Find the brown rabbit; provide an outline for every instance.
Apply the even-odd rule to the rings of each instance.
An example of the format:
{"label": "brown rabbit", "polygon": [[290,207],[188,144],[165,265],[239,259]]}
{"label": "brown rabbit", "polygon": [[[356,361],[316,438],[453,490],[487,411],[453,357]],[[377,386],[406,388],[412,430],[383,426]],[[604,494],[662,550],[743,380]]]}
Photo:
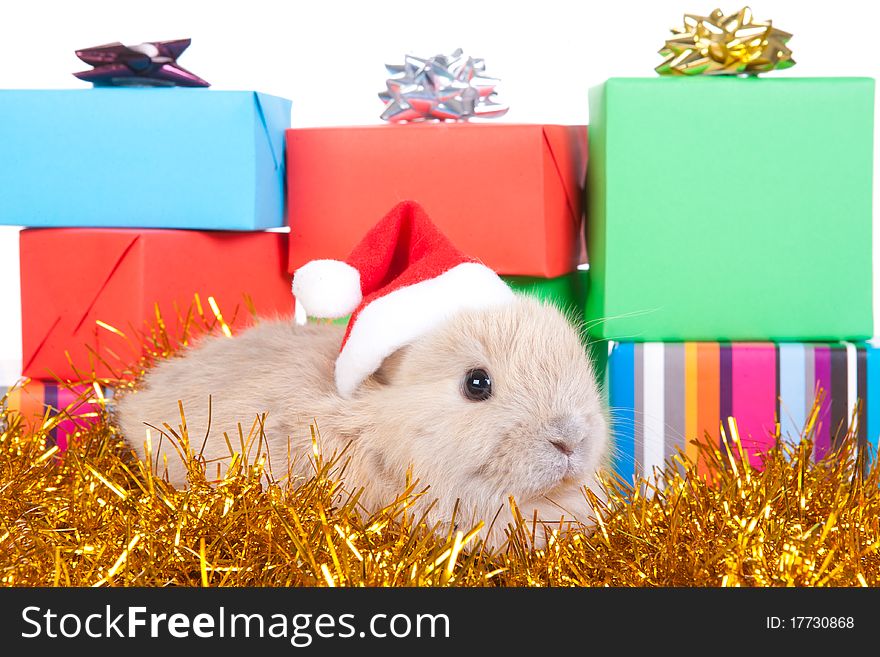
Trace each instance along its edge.
{"label": "brown rabbit", "polygon": [[[145,422],[157,427],[179,416],[178,401],[183,403],[190,437],[207,437],[202,455],[211,464],[230,456],[224,432],[237,439],[239,422],[247,432],[257,415],[264,413],[269,459],[275,474],[286,471],[293,455],[297,475],[308,475],[312,423],[318,426],[324,455],[346,453],[345,482],[350,489],[365,488],[361,500],[370,512],[381,507],[403,488],[408,470],[430,490],[418,503],[432,506],[427,519],[446,528],[451,520],[466,526],[481,520],[493,528],[483,536],[490,544],[499,544],[512,517],[508,498],[513,497],[527,519],[536,511],[545,524],[567,519],[586,522],[591,514],[582,486],[598,489],[594,473],[604,464],[608,445],[607,420],[593,372],[578,333],[556,307],[514,294],[492,269],[456,250],[416,203],[400,203],[365,236],[346,261],[315,260],[298,269],[292,282],[301,316],[337,317],[352,313],[347,331],[330,325],[303,326],[283,321],[266,322],[233,339],[214,338],[149,372],[140,391],[120,399],[117,417],[124,433],[143,458]],[[186,467],[164,441],[170,482],[185,485]]]}
{"label": "brown rabbit", "polygon": [[[269,461],[276,476],[287,472],[288,454],[297,455],[298,475],[308,475],[307,455],[312,451],[310,424],[316,423],[324,455],[347,449],[344,479],[347,489],[365,488],[361,500],[370,512],[386,504],[403,488],[408,467],[420,482],[431,487],[423,502],[437,499],[429,519],[440,522],[448,521],[458,500],[458,524],[481,520],[494,526],[487,542],[498,545],[511,518],[508,499],[512,495],[528,519],[536,509],[541,520],[550,523],[566,519],[586,522],[591,513],[581,488],[586,485],[598,493],[595,471],[603,465],[608,451],[607,420],[592,368],[576,331],[557,309],[526,297],[492,310],[460,312],[445,325],[391,355],[349,400],[336,393],[333,371],[344,329],[330,325],[299,326],[287,321],[264,322],[234,338],[211,338],[179,357],[164,361],[148,373],[140,391],[120,398],[116,414],[123,433],[142,458],[146,425],[179,424],[178,399],[183,403],[189,433],[197,452],[207,432],[203,458],[212,462],[230,458],[224,431],[237,446],[239,422],[247,433],[257,414],[267,413],[265,425]],[[169,481],[178,487],[186,484],[186,468],[165,439]]]}

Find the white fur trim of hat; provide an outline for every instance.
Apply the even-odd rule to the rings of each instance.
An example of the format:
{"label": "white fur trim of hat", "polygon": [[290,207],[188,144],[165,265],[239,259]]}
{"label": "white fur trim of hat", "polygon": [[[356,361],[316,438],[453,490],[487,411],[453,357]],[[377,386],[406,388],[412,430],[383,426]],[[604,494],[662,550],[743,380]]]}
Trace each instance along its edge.
{"label": "white fur trim of hat", "polygon": [[438,276],[396,290],[378,298],[362,308],[336,361],[335,378],[339,395],[349,398],[364,380],[381,366],[384,359],[399,349],[444,323],[459,311],[484,309],[505,304],[514,300],[514,293],[490,268],[477,263],[467,262],[458,265]]}

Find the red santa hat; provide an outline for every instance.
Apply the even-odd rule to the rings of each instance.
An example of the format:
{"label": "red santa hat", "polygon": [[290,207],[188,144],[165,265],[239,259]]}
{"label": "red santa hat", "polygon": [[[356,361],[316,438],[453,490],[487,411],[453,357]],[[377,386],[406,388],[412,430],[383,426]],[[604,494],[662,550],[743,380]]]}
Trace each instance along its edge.
{"label": "red santa hat", "polygon": [[338,393],[349,398],[362,382],[380,367],[386,357],[446,322],[458,311],[489,308],[511,302],[514,298],[512,291],[493,270],[458,251],[431,221],[422,207],[413,201],[404,201],[396,206],[369,231],[344,262],[336,260],[316,260],[305,264],[294,273],[292,288],[299,317],[337,318],[352,314],[336,361],[335,376]]}

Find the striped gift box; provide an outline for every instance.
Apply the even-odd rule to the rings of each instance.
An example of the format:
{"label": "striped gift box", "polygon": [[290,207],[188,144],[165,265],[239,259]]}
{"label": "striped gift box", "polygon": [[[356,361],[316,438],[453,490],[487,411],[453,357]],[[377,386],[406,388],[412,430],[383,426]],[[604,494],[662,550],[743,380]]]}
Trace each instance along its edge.
{"label": "striped gift box", "polygon": [[[67,449],[69,437],[78,429],[85,428],[96,421],[99,406],[92,386],[80,384],[61,384],[30,379],[26,384],[7,388],[0,387],[0,399],[6,398],[6,408],[21,415],[27,426],[32,427],[42,422],[48,409],[50,418],[56,415],[63,409],[68,417],[59,422],[49,433],[49,437],[62,451]],[[112,390],[105,388],[101,390],[106,400],[112,396]]]}
{"label": "striped gift box", "polygon": [[858,399],[863,405],[858,437],[861,442],[870,441],[875,449],[880,428],[880,357],[874,347],[859,343],[805,343],[631,342],[610,344],[606,375],[616,446],[615,467],[627,480],[637,473],[649,473],[680,449],[696,462],[699,449],[691,440],[704,438],[707,432],[713,442],[720,445],[720,423],[734,417],[740,438],[753,466],[760,467],[760,453],[774,445],[775,426],[778,420],[784,441],[797,442],[821,387],[826,393],[819,411],[814,456],[820,460],[844,434]]}

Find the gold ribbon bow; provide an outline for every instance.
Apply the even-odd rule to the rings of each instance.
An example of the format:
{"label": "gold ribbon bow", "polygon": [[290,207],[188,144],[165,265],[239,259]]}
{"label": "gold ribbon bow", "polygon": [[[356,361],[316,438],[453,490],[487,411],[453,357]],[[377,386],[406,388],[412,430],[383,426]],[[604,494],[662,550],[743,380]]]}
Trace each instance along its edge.
{"label": "gold ribbon bow", "polygon": [[760,22],[754,21],[749,7],[744,7],[739,12],[725,16],[720,9],[715,9],[708,17],[685,14],[683,28],[672,28],[674,38],[668,40],[659,53],[667,58],[654,70],[661,75],[729,75],[746,74],[751,75],[794,66],[790,49],[785,45],[792,35],[772,27],[772,21]]}

